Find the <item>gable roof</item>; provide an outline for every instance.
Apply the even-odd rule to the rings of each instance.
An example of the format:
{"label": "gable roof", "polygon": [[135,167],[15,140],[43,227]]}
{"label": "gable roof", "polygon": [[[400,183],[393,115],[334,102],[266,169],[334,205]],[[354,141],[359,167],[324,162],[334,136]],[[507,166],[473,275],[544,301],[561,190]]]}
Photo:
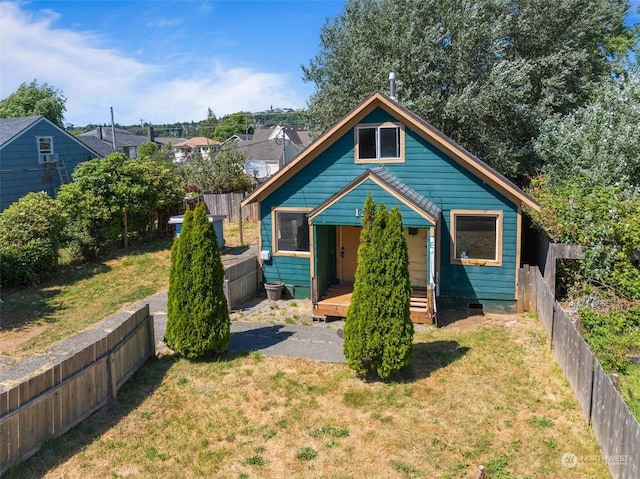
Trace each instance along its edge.
{"label": "gable roof", "polygon": [[440,208],[423,196],[402,182],[383,167],[375,167],[365,171],[345,187],[309,213],[308,216],[311,223],[313,223],[313,219],[334,204],[364,183],[370,179],[388,192],[391,196],[396,198],[407,207],[414,211],[419,215],[428,220],[432,225],[436,225],[440,217],[441,212]]}
{"label": "gable roof", "polygon": [[34,116],[13,118],[0,118],[0,147],[7,143],[42,118],[45,118],[41,115]]}
{"label": "gable roof", "polygon": [[78,137],[88,137],[92,136],[98,138],[99,141],[102,141],[112,145],[113,139],[113,132],[115,132],[116,142],[116,147],[138,147],[150,141],[149,140],[148,136],[136,135],[126,130],[118,128],[113,128],[110,126],[100,126],[95,129],[78,135]]}
{"label": "gable roof", "polygon": [[173,147],[183,147],[185,146],[193,148],[195,147],[208,146],[221,145],[222,143],[216,140],[211,139],[206,137],[195,137],[184,140],[178,143],[173,144]]}
{"label": "gable roof", "polygon": [[268,181],[263,184],[241,203],[244,205],[263,200],[304,167],[316,158],[343,135],[350,131],[367,115],[376,109],[380,108],[398,119],[431,144],[476,176],[518,204],[525,204],[536,210],[540,209],[539,204],[516,185],[421,118],[380,92],[375,92],[345,116]]}
{"label": "gable roof", "polygon": [[90,145],[86,144],[79,139],[46,118],[42,115],[23,117],[13,118],[0,118],[0,149],[5,147],[27,130],[37,123],[42,121],[47,123],[61,133],[84,147],[97,157],[103,157],[104,155]]}

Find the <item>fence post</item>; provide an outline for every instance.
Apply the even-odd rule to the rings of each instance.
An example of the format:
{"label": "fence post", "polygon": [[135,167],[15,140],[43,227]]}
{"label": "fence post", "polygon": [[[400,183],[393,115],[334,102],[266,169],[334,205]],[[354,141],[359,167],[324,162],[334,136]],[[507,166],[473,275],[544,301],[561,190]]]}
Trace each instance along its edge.
{"label": "fence post", "polygon": [[224,294],[227,300],[228,307],[228,311],[231,312],[232,308],[230,294],[229,280],[225,278],[224,281],[223,287],[224,291]]}
{"label": "fence post", "polygon": [[109,390],[113,399],[117,399],[117,379],[115,366],[114,355],[111,351],[107,356],[107,364],[108,386]]}
{"label": "fence post", "polygon": [[155,330],[154,319],[153,315],[147,315],[148,327],[148,334],[149,346],[150,356],[154,357],[156,353],[155,348]]}

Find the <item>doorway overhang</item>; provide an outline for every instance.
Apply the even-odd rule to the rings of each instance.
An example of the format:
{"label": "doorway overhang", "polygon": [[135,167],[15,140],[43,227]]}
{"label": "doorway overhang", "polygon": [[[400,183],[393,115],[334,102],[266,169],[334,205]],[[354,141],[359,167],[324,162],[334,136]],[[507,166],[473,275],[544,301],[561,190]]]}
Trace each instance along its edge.
{"label": "doorway overhang", "polygon": [[363,206],[368,194],[372,196],[376,204],[384,203],[389,209],[397,206],[402,214],[402,220],[404,227],[436,227],[442,210],[426,198],[400,181],[383,167],[378,167],[367,170],[308,214],[309,225],[343,225],[360,226]]}

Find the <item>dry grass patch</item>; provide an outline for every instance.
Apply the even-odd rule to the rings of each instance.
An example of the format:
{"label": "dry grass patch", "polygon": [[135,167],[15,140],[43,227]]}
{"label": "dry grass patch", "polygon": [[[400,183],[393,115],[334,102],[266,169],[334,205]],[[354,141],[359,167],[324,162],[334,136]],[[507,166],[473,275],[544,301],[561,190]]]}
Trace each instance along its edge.
{"label": "dry grass patch", "polygon": [[593,435],[582,419],[571,390],[550,356],[543,331],[533,318],[520,318],[512,326],[487,326],[465,331],[426,328],[416,334],[416,352],[412,367],[390,383],[361,381],[345,365],[251,355],[224,358],[210,362],[190,362],[170,355],[150,362],[121,390],[118,400],[54,443],[48,444],[37,456],[6,474],[6,478],[111,477],[324,478],[474,478],[480,463],[487,467],[488,478],[601,478],[609,475],[603,462],[579,462],[575,469],[563,468],[561,459],[564,452],[593,457],[599,454]]}
{"label": "dry grass patch", "polygon": [[[172,238],[166,238],[153,243],[118,251],[103,260],[79,265],[75,264],[62,266],[55,278],[41,284],[27,288],[5,288],[2,292],[3,303],[0,318],[0,364],[16,361],[46,349],[54,343],[88,327],[129,305],[144,299],[168,287],[168,279]],[[223,252],[223,257],[247,249],[240,244],[237,225],[224,222],[225,240],[230,249]],[[258,223],[243,224],[244,242],[257,242]]]}

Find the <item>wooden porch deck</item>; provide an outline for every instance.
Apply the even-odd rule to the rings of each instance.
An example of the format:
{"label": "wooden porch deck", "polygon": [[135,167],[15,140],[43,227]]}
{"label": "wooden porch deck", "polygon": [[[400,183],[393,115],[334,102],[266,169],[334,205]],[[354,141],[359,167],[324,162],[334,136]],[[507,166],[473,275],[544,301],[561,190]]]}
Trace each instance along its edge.
{"label": "wooden porch deck", "polygon": [[[314,307],[313,314],[318,317],[346,317],[353,292],[353,285],[337,284],[329,287]],[[411,321],[415,323],[426,324],[434,324],[434,315],[432,287],[425,288],[413,288],[411,298],[410,311]]]}

